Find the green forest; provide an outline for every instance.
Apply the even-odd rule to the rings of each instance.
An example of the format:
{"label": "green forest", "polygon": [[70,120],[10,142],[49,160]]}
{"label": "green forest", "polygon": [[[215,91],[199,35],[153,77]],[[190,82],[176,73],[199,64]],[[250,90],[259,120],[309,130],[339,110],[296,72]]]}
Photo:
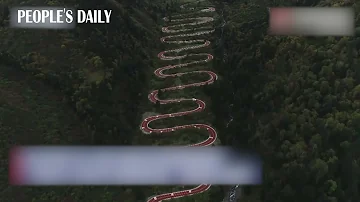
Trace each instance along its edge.
{"label": "green forest", "polygon": [[[214,54],[214,60],[206,65],[207,69],[218,73],[219,79],[212,85],[168,93],[161,93],[158,97],[195,97],[205,101],[208,106],[204,112],[153,123],[158,128],[193,123],[206,123],[215,127],[219,136],[218,144],[255,150],[262,156],[264,163],[264,180],[261,186],[245,187],[240,202],[301,202],[306,201],[329,202],[360,202],[360,4],[354,0],[299,0],[295,1],[271,0],[213,0],[201,2],[190,2],[196,10],[212,5],[216,9],[214,27],[216,32],[209,37],[213,46],[205,51]],[[147,96],[151,90],[203,80],[203,76],[159,79],[154,76],[154,70],[167,64],[155,57],[159,52],[170,48],[159,40],[163,35],[160,28],[166,24],[161,18],[183,12],[180,7],[187,0],[107,0],[103,1],[87,0],[0,0],[0,158],[0,201],[11,202],[144,202],[149,196],[184,189],[180,187],[169,187],[115,186],[17,187],[8,185],[8,151],[14,145],[185,145],[203,140],[205,132],[191,129],[156,137],[144,135],[138,127],[145,116],[189,110],[194,107],[193,103],[172,104],[164,106],[150,103]],[[353,37],[268,36],[268,6],[354,7],[356,14],[357,35]],[[112,24],[79,25],[73,30],[9,29],[9,7],[30,6],[66,6],[87,9],[113,9]],[[207,193],[173,200],[187,202],[221,202],[228,187],[214,185]]]}

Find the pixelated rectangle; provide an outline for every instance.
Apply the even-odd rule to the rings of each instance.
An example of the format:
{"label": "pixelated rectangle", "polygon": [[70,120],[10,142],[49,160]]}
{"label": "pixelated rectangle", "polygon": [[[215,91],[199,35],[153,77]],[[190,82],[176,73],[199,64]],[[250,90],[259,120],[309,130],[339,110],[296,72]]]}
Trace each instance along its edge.
{"label": "pixelated rectangle", "polygon": [[27,28],[50,29],[73,29],[76,25],[76,14],[74,10],[66,8],[58,7],[15,7],[10,10],[10,27],[15,28]]}
{"label": "pixelated rectangle", "polygon": [[185,185],[212,184],[260,184],[262,181],[262,166],[261,159],[256,154],[246,151],[236,151],[229,148],[221,147],[186,147],[83,147],[40,147],[18,147],[11,150],[10,155],[9,180],[11,184],[18,185]]}
{"label": "pixelated rectangle", "polygon": [[270,26],[269,30],[270,34],[277,35],[296,35],[319,36],[350,36],[354,35],[355,31],[355,16],[353,8],[270,8],[270,20],[269,24]]}

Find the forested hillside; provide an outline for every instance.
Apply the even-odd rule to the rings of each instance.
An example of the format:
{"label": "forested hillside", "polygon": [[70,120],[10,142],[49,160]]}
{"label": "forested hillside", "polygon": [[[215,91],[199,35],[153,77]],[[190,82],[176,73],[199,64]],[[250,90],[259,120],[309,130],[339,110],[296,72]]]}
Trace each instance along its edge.
{"label": "forested hillside", "polygon": [[[7,153],[10,146],[26,144],[79,144],[108,145],[155,144],[159,145],[182,144],[198,141],[205,134],[197,131],[188,131],[175,134],[168,138],[147,138],[140,135],[139,124],[146,112],[166,113],[191,108],[191,103],[167,107],[148,104],[147,96],[150,89],[158,89],[202,79],[193,77],[159,80],[153,78],[153,70],[163,65],[154,57],[165,48],[159,41],[161,34],[162,17],[171,15],[178,11],[180,1],[148,0],[101,1],[91,0],[34,0],[20,1],[0,0],[0,114],[1,170],[0,201],[13,202],[123,202],[144,201],[149,195],[180,189],[179,187],[47,187],[29,188],[7,186]],[[268,36],[268,6],[352,6],[356,11],[356,26],[360,27],[360,3],[353,0],[322,1],[318,0],[277,1],[243,0],[213,0],[217,10],[215,35],[210,38],[213,45],[214,61],[207,66],[219,74],[219,79],[215,84],[205,88],[205,93],[200,90],[191,91],[185,90],[170,95],[165,93],[158,96],[193,97],[202,98],[210,109],[201,114],[156,123],[157,127],[195,123],[212,123],[219,133],[222,144],[254,149],[262,155],[264,160],[264,185],[257,187],[246,188],[241,201],[246,202],[304,202],[360,202],[360,37],[304,37]],[[98,9],[105,8],[114,10],[111,25],[82,25],[71,31],[57,30],[8,29],[8,8],[20,5],[48,5]],[[215,186],[211,191],[193,198],[181,199],[181,201],[210,202],[221,201],[223,190]]]}
{"label": "forested hillside", "polygon": [[267,6],[352,6],[356,11],[356,26],[360,27],[360,5],[352,1],[280,1],[263,3],[263,1],[217,1],[219,13],[224,12],[218,23],[225,23],[225,27],[217,29],[218,42],[215,51],[214,67],[222,77],[215,90],[211,88],[210,92],[216,119],[214,123],[218,127],[223,144],[255,149],[264,157],[264,184],[260,187],[250,189],[242,201],[264,201],[268,202],[305,201],[340,202],[360,201],[360,166],[359,162],[360,122],[360,37],[303,37],[271,36],[267,35],[268,21]]}
{"label": "forested hillside", "polygon": [[[151,69],[154,65],[153,57],[156,56],[159,45],[161,18],[174,10],[175,1],[94,1],[76,0],[54,1],[31,0],[27,1],[1,1],[0,21],[2,26],[0,30],[0,125],[2,168],[0,173],[2,178],[0,201],[13,202],[48,201],[67,202],[129,201],[144,200],[147,196],[143,195],[141,188],[133,187],[76,187],[46,188],[20,188],[7,186],[7,153],[9,148],[14,145],[39,144],[84,144],[107,145],[134,144],[133,137],[138,132],[140,118],[143,112],[140,103],[147,97],[148,75],[152,73]],[[23,5],[37,5],[64,6],[94,9],[113,9],[111,25],[87,25],[79,26],[74,30],[40,30],[12,29],[8,28],[8,8]]]}

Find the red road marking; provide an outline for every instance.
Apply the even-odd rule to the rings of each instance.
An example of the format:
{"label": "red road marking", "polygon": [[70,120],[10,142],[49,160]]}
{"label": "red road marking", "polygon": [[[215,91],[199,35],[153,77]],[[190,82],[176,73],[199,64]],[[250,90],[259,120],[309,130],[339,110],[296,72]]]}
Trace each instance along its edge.
{"label": "red road marking", "polygon": [[[154,129],[149,127],[149,124],[153,121],[161,119],[179,116],[183,116],[189,114],[203,111],[207,107],[204,101],[197,99],[186,99],[191,100],[197,103],[198,107],[194,109],[186,111],[160,115],[151,116],[143,120],[141,124],[141,130],[145,133],[157,133],[172,132],[180,129],[195,128],[200,129],[204,129],[208,131],[208,138],[204,141],[188,146],[210,146],[216,141],[217,137],[217,133],[215,129],[208,125],[204,124],[193,124],[160,129]],[[176,86],[160,89],[166,91],[180,89],[197,86],[207,85],[211,84],[217,79],[217,75],[213,72],[209,71],[196,71],[181,73],[171,74],[167,74],[163,73],[163,71],[174,68],[178,68],[187,66],[193,64],[198,64],[195,62],[190,62],[177,65],[170,65],[156,69],[154,72],[155,75],[162,78],[169,77],[180,76],[186,74],[208,74],[210,78],[206,81],[190,84],[180,86]],[[148,200],[148,202],[160,202],[166,200],[188,196],[201,193],[208,190],[212,186],[203,184],[191,189],[169,193],[167,193],[155,196]],[[180,102],[184,99],[161,100],[157,97],[158,93],[158,90],[154,90],[148,95],[148,99],[153,103],[160,102],[160,104],[164,104],[176,102]],[[203,62],[210,62],[214,57],[210,54],[204,54],[208,58],[205,60],[201,60],[197,61],[198,63]],[[164,50],[157,55],[159,59],[166,59],[165,52]],[[171,36],[160,38],[161,42],[166,43],[166,38],[171,38]],[[161,31],[165,32],[169,31],[167,27],[163,27]],[[205,41],[204,45],[209,46],[211,41]],[[207,8],[211,11],[215,11],[215,8]]]}

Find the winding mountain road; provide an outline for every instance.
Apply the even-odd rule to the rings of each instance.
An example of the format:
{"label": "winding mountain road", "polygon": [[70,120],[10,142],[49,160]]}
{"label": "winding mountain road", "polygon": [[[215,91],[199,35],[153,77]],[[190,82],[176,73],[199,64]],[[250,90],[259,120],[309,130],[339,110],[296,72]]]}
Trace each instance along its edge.
{"label": "winding mountain road", "polygon": [[[163,51],[158,54],[159,59],[168,61],[184,59],[190,56],[204,57],[204,59],[173,65],[169,65],[155,70],[154,74],[158,77],[162,78],[171,77],[179,77],[188,74],[206,74],[210,77],[208,80],[196,83],[165,88],[160,90],[164,92],[169,91],[178,90],[190,87],[195,87],[212,84],[213,82],[217,80],[217,76],[214,72],[208,71],[194,71],[169,74],[164,73],[166,70],[185,67],[207,63],[213,59],[213,55],[206,53],[198,53],[178,55],[180,53],[189,50],[199,49],[210,45],[210,41],[205,39],[173,40],[172,39],[184,38],[189,37],[193,38],[199,36],[210,34],[216,30],[209,30],[207,25],[215,20],[211,17],[194,17],[194,13],[214,12],[216,8],[210,7],[189,13],[172,16],[171,25],[162,28],[162,32],[170,35],[160,38],[161,43],[185,45],[181,48],[180,48]],[[210,146],[217,140],[217,134],[214,128],[205,124],[194,124],[178,126],[168,128],[156,129],[149,127],[149,124],[153,121],[168,118],[182,116],[189,114],[203,111],[206,105],[204,101],[194,98],[188,99],[184,98],[178,99],[170,99],[162,100],[158,98],[158,90],[154,90],[148,95],[149,100],[153,103],[167,104],[177,102],[187,101],[189,100],[198,104],[198,107],[194,109],[186,111],[160,115],[152,116],[145,118],[141,124],[140,128],[144,134],[158,134],[172,132],[183,129],[192,128],[202,129],[208,131],[208,138],[204,141],[188,146]],[[186,190],[163,194],[151,197],[147,202],[160,202],[166,200],[188,196],[201,193],[206,191],[212,186],[208,184],[203,184],[194,188]],[[169,18],[164,17],[164,20],[169,22]],[[184,9],[186,7],[182,6],[180,7]],[[191,15],[192,17],[185,17]]]}

